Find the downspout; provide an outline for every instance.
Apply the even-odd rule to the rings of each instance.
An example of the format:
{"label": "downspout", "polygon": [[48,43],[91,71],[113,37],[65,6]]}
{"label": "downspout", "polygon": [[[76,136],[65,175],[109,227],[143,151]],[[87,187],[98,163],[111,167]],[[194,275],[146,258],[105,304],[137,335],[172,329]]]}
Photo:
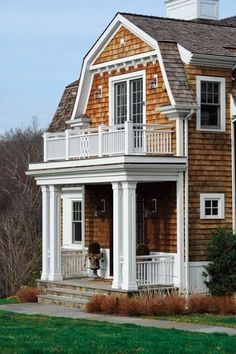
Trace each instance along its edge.
{"label": "downspout", "polygon": [[196,111],[192,108],[190,112],[185,118],[185,156],[187,159],[187,167],[185,173],[185,204],[184,202],[185,208],[185,234],[184,232],[185,240],[184,239],[185,247],[185,286],[186,296],[189,296],[189,212],[188,208],[189,204],[189,182],[188,161],[188,154],[189,156],[188,147],[188,119],[190,119],[195,112]]}

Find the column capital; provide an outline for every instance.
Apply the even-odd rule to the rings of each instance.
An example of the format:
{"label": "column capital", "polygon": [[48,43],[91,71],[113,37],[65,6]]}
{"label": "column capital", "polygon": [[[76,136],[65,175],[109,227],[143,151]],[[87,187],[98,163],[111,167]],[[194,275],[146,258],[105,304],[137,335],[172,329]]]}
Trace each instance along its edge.
{"label": "column capital", "polygon": [[112,184],[112,189],[115,190],[121,190],[122,188],[122,186],[120,182],[114,182],[110,183]]}
{"label": "column capital", "polygon": [[126,182],[122,182],[122,188],[125,189],[136,189],[137,185],[137,182],[129,181],[124,181]]}
{"label": "column capital", "polygon": [[42,193],[49,193],[49,187],[46,185],[41,185],[41,189]]}
{"label": "column capital", "polygon": [[51,192],[58,193],[56,192],[60,193],[61,191],[61,187],[56,185],[49,185],[49,191]]}

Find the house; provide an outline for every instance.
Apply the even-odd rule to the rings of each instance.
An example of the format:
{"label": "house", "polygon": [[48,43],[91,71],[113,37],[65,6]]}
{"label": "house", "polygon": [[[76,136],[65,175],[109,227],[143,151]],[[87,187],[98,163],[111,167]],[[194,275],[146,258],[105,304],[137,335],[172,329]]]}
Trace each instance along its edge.
{"label": "house", "polygon": [[[84,254],[90,242],[97,241],[101,244],[104,257],[101,263],[100,275],[112,281],[111,288],[115,291],[136,291],[141,287],[174,286],[187,291],[204,291],[202,271],[208,260],[206,250],[213,229],[220,227],[235,228],[235,145],[236,89],[234,84],[236,56],[236,17],[219,20],[219,0],[165,0],[168,18],[122,13],[117,14],[85,57],[83,62],[80,79],[66,87],[55,115],[44,137],[44,162],[30,165],[28,174],[34,177],[42,189],[43,211],[43,261],[41,283],[60,282],[64,279],[88,274],[83,265]],[[136,246],[145,243],[151,250],[150,256],[136,257]]]}

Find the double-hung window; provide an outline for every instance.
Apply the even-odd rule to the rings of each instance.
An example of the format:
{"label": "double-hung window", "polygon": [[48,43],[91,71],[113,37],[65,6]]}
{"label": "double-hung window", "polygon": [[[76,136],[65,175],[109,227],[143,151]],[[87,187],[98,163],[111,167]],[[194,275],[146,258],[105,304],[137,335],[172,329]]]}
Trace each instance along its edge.
{"label": "double-hung window", "polygon": [[144,74],[139,72],[110,78],[110,112],[112,119],[112,124],[117,125],[122,124],[126,121],[132,121],[137,124],[143,124],[144,122]]}
{"label": "double-hung window", "polygon": [[72,201],[72,243],[81,243],[82,241],[82,202],[80,201]]}
{"label": "double-hung window", "polygon": [[197,79],[197,95],[199,110],[198,108],[197,121],[197,127],[199,130],[214,131],[225,131],[225,78],[208,77],[198,76]]}

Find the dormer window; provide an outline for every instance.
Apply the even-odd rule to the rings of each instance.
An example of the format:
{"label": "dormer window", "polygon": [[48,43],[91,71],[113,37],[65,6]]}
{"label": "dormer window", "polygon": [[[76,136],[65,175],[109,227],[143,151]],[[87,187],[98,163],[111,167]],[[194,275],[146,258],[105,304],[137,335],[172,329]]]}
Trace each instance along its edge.
{"label": "dormer window", "polygon": [[138,124],[144,124],[144,103],[145,99],[144,86],[144,77],[145,73],[143,72],[137,72],[125,75],[122,75],[110,78],[109,82],[110,84],[110,111],[111,125],[115,125],[124,124],[125,121],[132,121]]}
{"label": "dormer window", "polygon": [[197,79],[197,95],[199,110],[198,108],[197,121],[197,129],[205,131],[225,131],[225,78],[206,77],[198,76]]}

